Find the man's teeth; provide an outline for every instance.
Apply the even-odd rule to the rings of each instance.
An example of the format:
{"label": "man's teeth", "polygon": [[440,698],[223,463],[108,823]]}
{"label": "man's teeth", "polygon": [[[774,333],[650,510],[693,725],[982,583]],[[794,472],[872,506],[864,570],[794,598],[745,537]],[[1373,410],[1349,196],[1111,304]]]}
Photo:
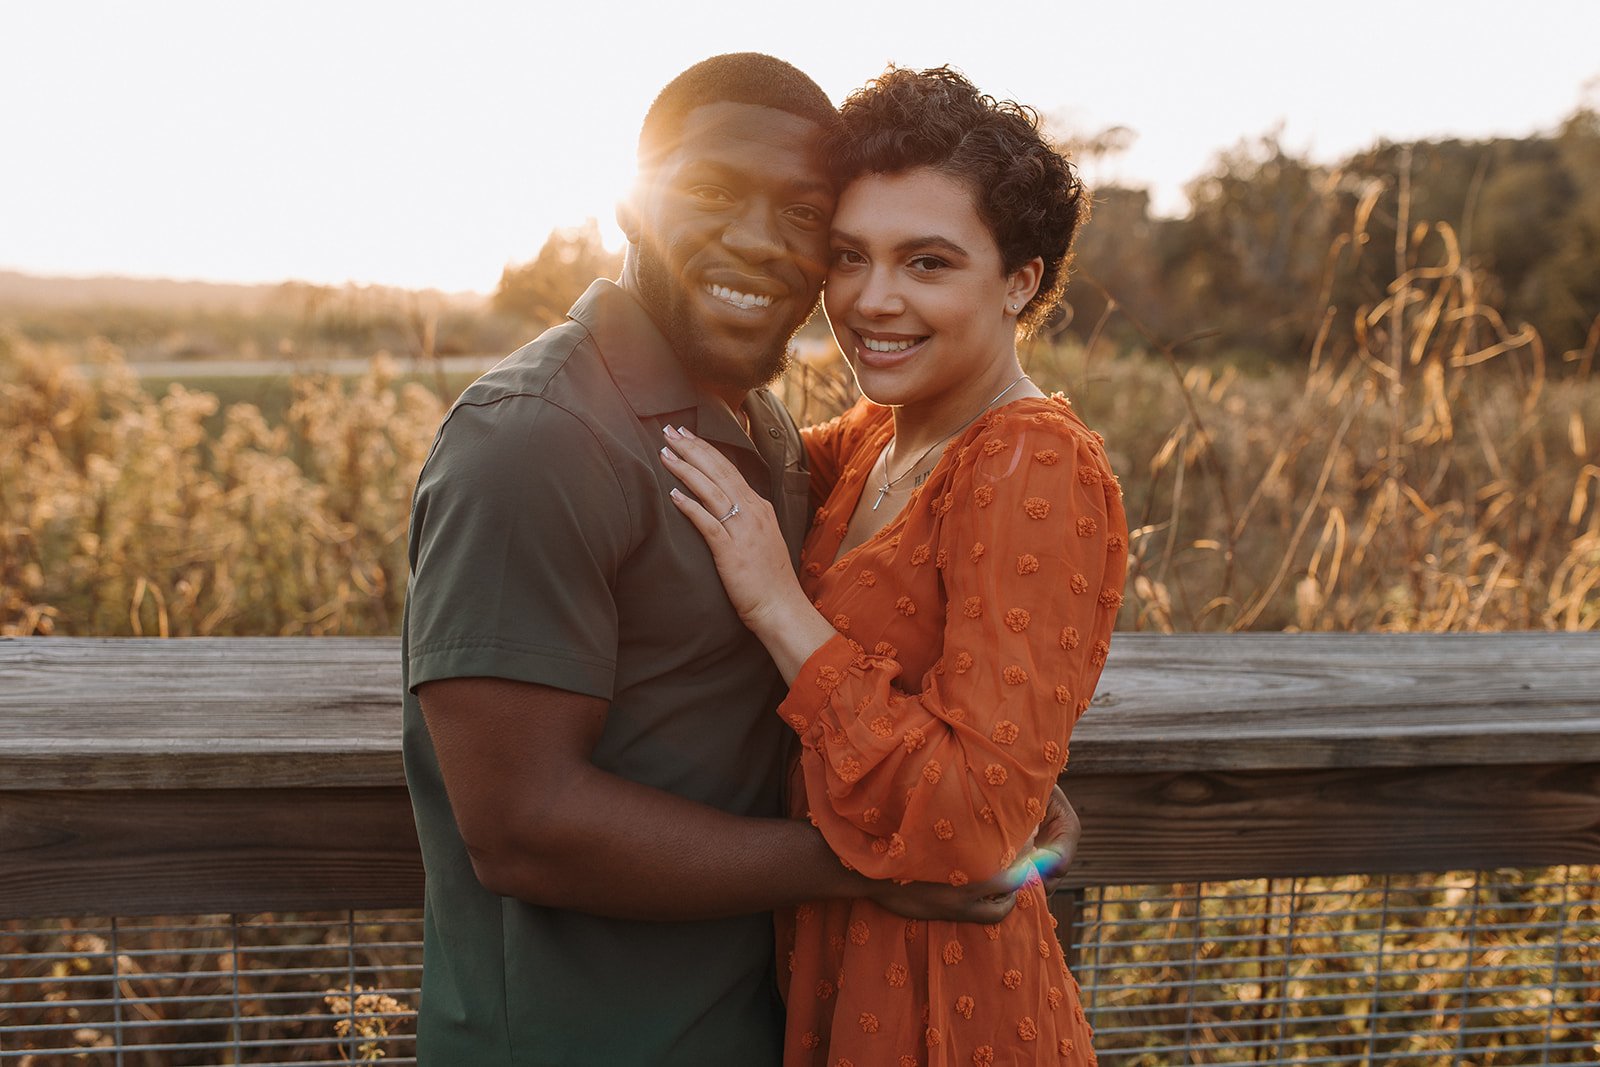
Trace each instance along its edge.
{"label": "man's teeth", "polygon": [[713,285],[704,286],[708,293],[741,308],[759,307],[763,308],[771,306],[773,298],[767,295],[760,295],[739,292],[723,286]]}
{"label": "man's teeth", "polygon": [[863,344],[869,350],[882,353],[898,352],[903,351],[918,343],[920,339],[913,339],[890,341],[876,340],[872,338],[862,337]]}

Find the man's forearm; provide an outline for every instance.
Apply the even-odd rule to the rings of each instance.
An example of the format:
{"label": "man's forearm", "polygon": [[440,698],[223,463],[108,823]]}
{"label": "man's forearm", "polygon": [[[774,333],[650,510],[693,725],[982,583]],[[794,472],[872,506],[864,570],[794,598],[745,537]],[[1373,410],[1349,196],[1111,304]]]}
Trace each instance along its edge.
{"label": "man's forearm", "polygon": [[865,895],[872,883],[844,868],[817,830],[804,821],[740,817],[589,767],[575,771],[559,789],[543,789],[522,808],[507,811],[502,831],[489,850],[473,851],[473,865],[487,889],[538,905],[571,909],[616,918],[686,920],[753,913],[821,898]]}
{"label": "man's forearm", "polygon": [[480,883],[493,892],[539,905],[619,918],[685,920],[754,913],[815,899],[866,896],[910,917],[996,922],[995,889],[981,885],[905,885],[872,881],[845,868],[816,828],[803,821],[737,816],[600,770],[589,759],[610,709],[600,698],[487,676],[426,682],[417,689],[454,815]]}

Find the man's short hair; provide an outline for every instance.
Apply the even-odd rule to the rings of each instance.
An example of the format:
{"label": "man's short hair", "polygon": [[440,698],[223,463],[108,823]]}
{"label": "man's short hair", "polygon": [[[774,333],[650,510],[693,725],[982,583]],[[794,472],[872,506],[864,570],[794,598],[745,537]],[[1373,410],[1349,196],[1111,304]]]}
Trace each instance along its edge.
{"label": "man's short hair", "polygon": [[772,107],[815,123],[826,132],[838,123],[838,111],[820,87],[807,75],[786,61],[761,53],[743,52],[718,55],[694,64],[673,79],[659,93],[646,114],[638,140],[637,156],[641,169],[674,147],[684,126],[686,116],[697,107],[722,102]]}

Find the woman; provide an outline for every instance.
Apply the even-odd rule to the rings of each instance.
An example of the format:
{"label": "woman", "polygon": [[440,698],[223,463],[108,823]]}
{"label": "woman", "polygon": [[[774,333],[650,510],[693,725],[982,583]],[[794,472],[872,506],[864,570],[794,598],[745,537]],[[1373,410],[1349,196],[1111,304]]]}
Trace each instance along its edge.
{"label": "woman", "polygon": [[[847,100],[831,155],[842,192],[833,222],[825,311],[865,398],[841,417],[805,433],[817,511],[796,583],[770,511],[714,449],[670,428],[663,461],[697,498],[673,491],[675,502],[708,541],[731,599],[792,686],[779,712],[800,738],[794,813],[809,816],[845,863],[871,878],[969,883],[1006,869],[1028,846],[1104,663],[1126,566],[1126,517],[1100,442],[1060,396],[1046,397],[1021,370],[1015,346],[1060,300],[1072,236],[1087,207],[1074,170],[1042,140],[1031,111],[984,96],[952,70],[891,70]],[[1093,1064],[1088,1029],[1036,874],[1015,894],[1015,907],[994,925],[907,921],[861,899],[805,904],[778,922],[787,1010],[786,1064]]]}

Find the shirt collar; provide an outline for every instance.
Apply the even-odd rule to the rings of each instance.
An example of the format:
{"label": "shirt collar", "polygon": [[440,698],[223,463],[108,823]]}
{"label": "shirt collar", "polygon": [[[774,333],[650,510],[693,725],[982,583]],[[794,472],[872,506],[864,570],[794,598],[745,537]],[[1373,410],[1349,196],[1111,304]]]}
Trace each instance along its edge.
{"label": "shirt collar", "polygon": [[[673,414],[688,418],[691,431],[719,443],[758,452],[724,402],[695,386],[662,333],[633,295],[610,279],[596,279],[568,312],[568,317],[583,326],[593,339],[609,373],[630,406],[641,419]],[[742,407],[752,418],[752,434],[766,434],[772,413],[748,396]]]}
{"label": "shirt collar", "polygon": [[637,415],[644,417],[697,407],[701,397],[659,329],[635,298],[612,280],[596,279],[572,307],[567,316],[582,325],[592,337],[615,383]]}

